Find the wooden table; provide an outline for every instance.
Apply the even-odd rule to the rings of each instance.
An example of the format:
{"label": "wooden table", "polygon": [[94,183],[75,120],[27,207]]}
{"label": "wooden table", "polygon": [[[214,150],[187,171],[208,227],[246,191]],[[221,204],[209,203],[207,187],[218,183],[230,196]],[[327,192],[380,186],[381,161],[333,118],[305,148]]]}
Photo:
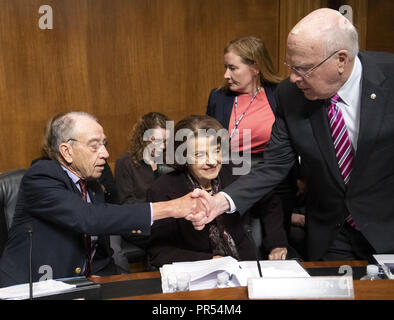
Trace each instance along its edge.
{"label": "wooden table", "polygon": [[[142,295],[127,297],[117,298],[117,300],[248,300],[248,294],[247,287],[232,287],[234,288],[213,289],[171,293],[163,294],[164,293]],[[354,290],[355,300],[394,300],[394,280],[384,280],[368,281],[354,280]],[[104,283],[131,280],[155,278],[160,278],[160,272],[147,272],[101,277],[91,277],[90,279],[95,282],[100,284]],[[367,261],[332,261],[328,262],[302,262],[303,268],[325,268],[338,267],[344,265],[348,265],[354,267],[362,267],[367,265]]]}

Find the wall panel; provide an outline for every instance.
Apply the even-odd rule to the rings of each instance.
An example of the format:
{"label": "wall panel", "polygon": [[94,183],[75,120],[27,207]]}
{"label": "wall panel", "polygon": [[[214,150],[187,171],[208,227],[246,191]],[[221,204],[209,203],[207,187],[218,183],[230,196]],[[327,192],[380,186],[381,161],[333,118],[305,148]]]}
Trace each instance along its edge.
{"label": "wall panel", "polygon": [[[223,80],[223,47],[231,39],[252,34],[264,39],[275,64],[283,76],[288,74],[283,64],[287,34],[297,21],[313,10],[326,5],[337,10],[341,4],[352,5],[355,23],[359,30],[361,49],[394,51],[394,2],[389,0],[198,0],[45,0],[0,0],[0,141],[2,148],[0,155],[0,171],[29,166],[31,160],[40,155],[40,141],[44,125],[47,119],[58,112],[81,110],[95,114],[103,125],[110,142],[110,164],[126,150],[128,132],[137,118],[149,111],[163,112],[175,120],[194,113],[204,113],[210,89],[221,84]],[[38,10],[42,4],[49,4],[53,9],[54,30],[41,30],[38,26],[39,15]]]}
{"label": "wall panel", "polygon": [[42,0],[0,0],[0,142],[3,148],[0,157],[0,171],[28,166],[31,160],[39,156],[40,140],[45,121],[55,113],[76,110],[81,110],[96,114],[103,125],[110,142],[111,163],[125,151],[127,134],[137,118],[149,111],[164,112],[176,121],[191,113],[204,113],[210,89],[221,84],[223,75],[223,47],[230,40],[238,36],[255,35],[264,38],[276,64],[278,60],[279,0],[53,0],[44,2],[53,8],[53,30],[42,30],[38,27],[39,7],[44,4]]}

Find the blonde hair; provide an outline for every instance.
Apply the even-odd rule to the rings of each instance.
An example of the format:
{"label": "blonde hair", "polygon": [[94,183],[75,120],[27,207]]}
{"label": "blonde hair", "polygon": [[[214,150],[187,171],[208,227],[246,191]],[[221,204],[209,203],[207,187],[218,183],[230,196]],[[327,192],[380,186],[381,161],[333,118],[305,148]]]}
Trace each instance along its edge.
{"label": "blonde hair", "polygon": [[[265,45],[263,41],[256,37],[250,36],[236,39],[229,42],[226,46],[224,50],[224,55],[232,51],[241,57],[243,63],[248,65],[252,65],[256,64],[259,71],[257,79],[257,86],[264,86],[272,84],[276,84],[283,80],[277,73],[274,69],[271,59]],[[220,88],[224,89],[228,89],[227,83]]]}

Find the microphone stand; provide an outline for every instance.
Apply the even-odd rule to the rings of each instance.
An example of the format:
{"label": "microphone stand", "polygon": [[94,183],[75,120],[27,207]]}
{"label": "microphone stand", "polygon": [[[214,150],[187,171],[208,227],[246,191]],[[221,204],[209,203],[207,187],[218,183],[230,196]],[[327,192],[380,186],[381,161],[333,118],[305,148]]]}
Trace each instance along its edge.
{"label": "microphone stand", "polygon": [[246,231],[249,239],[252,243],[254,247],[255,251],[255,257],[259,274],[261,278],[263,277],[260,264],[259,261],[259,253],[258,248],[256,244],[252,235],[252,231],[250,225],[248,225],[250,224],[246,225]]}
{"label": "microphone stand", "polygon": [[29,234],[29,245],[30,243],[29,252],[29,299],[32,300],[33,298],[33,290],[32,271],[32,248],[33,238],[32,240],[33,230],[31,225],[29,226],[28,227],[27,231]]}

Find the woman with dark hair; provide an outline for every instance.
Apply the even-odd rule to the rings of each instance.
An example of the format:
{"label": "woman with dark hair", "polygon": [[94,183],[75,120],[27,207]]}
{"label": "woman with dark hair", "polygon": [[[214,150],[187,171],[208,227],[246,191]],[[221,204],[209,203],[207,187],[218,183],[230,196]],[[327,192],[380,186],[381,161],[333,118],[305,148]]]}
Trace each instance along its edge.
{"label": "woman with dark hair", "polygon": [[130,203],[146,202],[146,192],[148,188],[158,176],[158,160],[163,160],[163,154],[165,147],[166,138],[168,134],[166,130],[166,121],[170,121],[166,115],[156,112],[149,112],[141,117],[134,126],[129,137],[129,151],[116,160],[115,169],[115,179],[118,192],[119,204]]}
{"label": "woman with dark hair", "polygon": [[[197,188],[201,188],[212,194],[217,193],[235,180],[236,176],[232,175],[230,166],[222,164],[222,147],[225,143],[218,132],[223,128],[218,121],[211,117],[204,115],[192,115],[178,122],[175,128],[175,140],[174,144],[175,156],[174,172],[162,176],[156,180],[148,190],[148,201],[155,202],[177,198]],[[201,231],[196,231],[190,221],[178,221],[174,219],[166,219],[154,223],[151,230],[151,235],[148,246],[148,255],[151,266],[159,267],[164,264],[181,261],[191,261],[209,259],[221,256],[231,256],[239,260],[250,260],[255,258],[254,246],[247,235],[245,226],[248,222],[249,217],[246,213],[242,218],[238,213],[221,215],[210,223]],[[264,209],[267,221],[265,243],[268,250],[272,252],[279,247],[286,247],[287,243],[285,234],[282,228],[280,200],[269,194],[264,199]],[[281,258],[275,255],[270,258]],[[183,139],[178,141],[177,137]]]}
{"label": "woman with dark hair", "polygon": [[[115,181],[117,189],[119,204],[130,204],[146,202],[146,196],[147,190],[159,175],[160,163],[160,158],[163,159],[163,154],[165,147],[165,142],[167,137],[166,122],[170,120],[166,115],[156,112],[149,112],[141,117],[134,125],[129,135],[128,151],[116,160],[115,167]],[[130,252],[134,259],[144,259],[146,256],[145,250],[149,236],[142,236],[137,233],[122,237],[114,236],[111,237],[111,244],[114,249],[115,255],[115,261],[125,272],[129,272],[129,256]]]}
{"label": "woman with dark hair", "polygon": [[[276,86],[282,79],[275,71],[271,59],[264,43],[261,39],[250,36],[233,40],[228,43],[224,50],[225,81],[224,85],[217,89],[213,89],[210,94],[206,114],[211,116],[218,120],[228,131],[232,153],[240,153],[245,159],[245,154],[250,155],[252,164],[263,159],[263,150],[270,139],[272,126],[275,120],[276,107],[275,92]],[[284,213],[284,226],[287,231],[290,226],[290,215],[295,204],[296,184],[296,169],[294,168],[286,179],[275,189],[281,199]],[[250,134],[250,140],[244,138],[246,134]]]}

